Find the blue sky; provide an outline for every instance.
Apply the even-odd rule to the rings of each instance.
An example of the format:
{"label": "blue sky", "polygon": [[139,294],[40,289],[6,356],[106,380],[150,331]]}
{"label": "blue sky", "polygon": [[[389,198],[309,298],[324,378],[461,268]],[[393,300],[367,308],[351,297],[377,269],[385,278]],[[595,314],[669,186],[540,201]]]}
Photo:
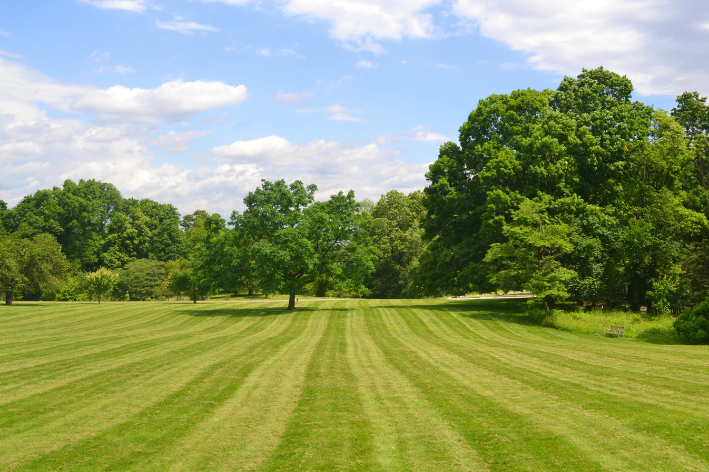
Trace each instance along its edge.
{"label": "blue sky", "polygon": [[4,4],[0,18],[0,176],[0,198],[12,205],[24,195],[71,179],[94,178],[113,183],[127,196],[175,203],[183,213],[200,208],[227,214],[263,179],[299,179],[319,185],[321,196],[353,188],[359,198],[375,198],[393,187],[406,192],[424,187],[427,164],[435,160],[440,143],[457,137],[457,130],[480,98],[521,88],[555,88],[563,76],[601,65],[629,76],[636,85],[636,98],[666,109],[673,107],[674,96],[688,89],[706,94],[709,16],[700,2],[641,1],[463,0],[282,0],[278,1],[232,0],[28,0]]}

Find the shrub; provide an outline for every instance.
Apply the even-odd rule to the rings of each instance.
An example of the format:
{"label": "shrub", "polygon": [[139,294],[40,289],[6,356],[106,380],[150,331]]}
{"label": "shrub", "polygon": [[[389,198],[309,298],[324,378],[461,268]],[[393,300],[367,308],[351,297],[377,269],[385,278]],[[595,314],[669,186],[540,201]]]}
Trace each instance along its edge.
{"label": "shrub", "polygon": [[89,300],[84,287],[83,280],[79,277],[70,277],[60,291],[55,297],[55,301],[84,301]]}
{"label": "shrub", "polygon": [[686,342],[690,344],[709,344],[709,299],[701,303],[692,310],[688,309],[678,316],[673,325],[679,336]]}

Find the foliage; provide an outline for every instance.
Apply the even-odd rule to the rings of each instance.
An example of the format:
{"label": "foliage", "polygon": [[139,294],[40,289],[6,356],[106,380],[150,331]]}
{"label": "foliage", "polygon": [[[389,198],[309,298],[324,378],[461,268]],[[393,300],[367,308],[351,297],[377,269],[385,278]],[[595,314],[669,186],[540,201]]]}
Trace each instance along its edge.
{"label": "foliage", "polygon": [[30,239],[21,237],[17,232],[7,235],[0,235],[0,291],[4,292],[7,306],[12,304],[13,292],[20,290],[27,290],[40,291],[49,286],[55,285],[65,275],[67,268],[67,260],[55,238],[47,234],[39,234]]}
{"label": "foliage", "polygon": [[97,271],[87,274],[85,279],[85,283],[89,292],[96,295],[99,305],[103,295],[110,292],[118,279],[118,275],[114,272],[106,268],[101,267]]}
{"label": "foliage", "polygon": [[412,286],[414,272],[423,249],[421,220],[426,212],[422,203],[423,193],[418,191],[407,195],[392,189],[371,207],[371,238],[373,246],[381,253],[380,257],[374,264],[374,271],[369,277],[365,285],[371,292],[371,296],[377,298],[400,298],[410,296],[414,290]]}
{"label": "foliage", "polygon": [[315,185],[305,186],[300,180],[288,185],[283,180],[272,182],[263,180],[261,187],[250,193],[244,199],[246,209],[243,214],[234,214],[231,221],[235,234],[231,241],[244,243],[234,251],[242,251],[241,261],[253,263],[242,276],[255,276],[259,286],[266,293],[289,293],[289,309],[295,309],[295,295],[312,283],[330,281],[346,285],[349,290],[363,290],[364,278],[373,270],[373,262],[376,258],[376,251],[368,242],[369,215],[363,212],[352,191],[347,194],[340,192],[324,202],[314,202]]}
{"label": "foliage", "polygon": [[512,213],[512,221],[503,226],[503,234],[508,240],[504,243],[493,243],[483,260],[494,267],[489,279],[495,287],[507,291],[520,289],[531,292],[542,301],[545,310],[549,310],[555,301],[569,298],[568,287],[571,280],[577,276],[576,272],[563,266],[560,258],[572,251],[573,247],[569,239],[569,225],[551,219],[546,211],[548,206],[542,199],[532,200],[525,199],[520,204],[518,209]]}
{"label": "foliage", "polygon": [[113,185],[93,180],[81,180],[77,183],[67,179],[61,187],[38,191],[24,198],[12,210],[0,210],[1,222],[9,232],[18,231],[26,238],[41,233],[51,234],[56,238],[73,267],[77,271],[91,271],[103,266],[119,268],[131,261],[142,258],[150,258],[165,261],[181,257],[184,251],[182,233],[179,228],[179,214],[174,206],[161,204],[148,199],[141,200],[125,199]]}
{"label": "foliage", "polygon": [[118,278],[113,288],[113,296],[117,299],[123,299],[127,292],[131,301],[138,300],[147,300],[159,296],[157,291],[167,277],[165,263],[160,261],[145,259],[138,259],[127,264],[124,268],[117,271]]}
{"label": "foliage", "polygon": [[681,314],[677,318],[674,323],[674,328],[684,341],[691,344],[709,344],[709,299],[697,305],[694,309],[687,309]]}
{"label": "foliage", "polygon": [[88,300],[87,290],[85,277],[84,273],[80,275],[68,278],[55,297],[55,301],[84,301]]}
{"label": "foliage", "polygon": [[[498,288],[522,288],[560,299],[570,296],[579,302],[628,304],[635,312],[644,306],[649,314],[675,313],[709,295],[709,188],[706,184],[707,134],[709,127],[709,108],[697,93],[681,95],[671,115],[631,100],[632,84],[627,78],[600,68],[564,78],[556,91],[517,90],[508,95],[493,95],[480,101],[460,130],[459,144],[445,142],[427,175],[430,185],[424,190],[426,213],[423,222],[426,249],[420,258],[421,290],[425,294],[488,292]],[[530,200],[545,205],[544,216],[558,233],[544,236],[557,240],[545,250],[555,255],[542,257],[539,240],[514,217]]]}
{"label": "foliage", "polygon": [[196,305],[198,295],[205,293],[200,285],[198,273],[194,270],[192,261],[183,259],[166,264],[169,272],[168,279],[168,288],[174,294],[181,294],[189,296]]}

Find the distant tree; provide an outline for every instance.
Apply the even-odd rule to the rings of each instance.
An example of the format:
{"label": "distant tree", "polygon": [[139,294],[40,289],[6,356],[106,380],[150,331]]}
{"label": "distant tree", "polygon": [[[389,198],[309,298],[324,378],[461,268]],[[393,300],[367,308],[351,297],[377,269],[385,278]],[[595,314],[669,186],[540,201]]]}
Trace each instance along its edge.
{"label": "distant tree", "polygon": [[272,182],[263,180],[260,188],[244,197],[246,208],[243,214],[233,215],[234,231],[251,241],[247,247],[252,248],[255,273],[260,287],[267,293],[289,293],[288,310],[294,310],[296,294],[306,286],[318,280],[329,278],[346,284],[350,290],[362,290],[364,278],[373,270],[373,262],[376,258],[376,250],[367,244],[369,215],[362,213],[360,204],[355,200],[353,190],[346,194],[340,192],[324,202],[314,202],[315,185],[305,186],[300,180],[288,185],[283,180]]}
{"label": "distant tree", "polygon": [[568,287],[573,278],[577,276],[576,272],[563,266],[561,258],[574,249],[569,239],[569,227],[564,223],[552,220],[547,213],[547,205],[542,201],[527,200],[522,201],[518,210],[512,213],[512,221],[503,227],[503,233],[507,238],[507,242],[492,244],[484,260],[494,266],[490,278],[493,285],[506,291],[518,289],[529,291],[541,300],[545,310],[549,310],[555,301],[569,298]]}
{"label": "distant tree", "polygon": [[110,293],[118,278],[118,275],[114,272],[106,268],[101,267],[97,271],[87,274],[86,279],[86,284],[89,288],[89,290],[97,296],[98,302],[100,305],[103,294]]}
{"label": "distant tree", "polygon": [[181,260],[172,262],[168,264],[169,272],[168,278],[169,282],[169,287],[172,292],[178,294],[178,293],[185,294],[191,298],[196,305],[198,296],[204,293],[200,284],[198,273],[194,270],[192,261],[184,259]]}
{"label": "distant tree", "polygon": [[118,278],[113,290],[116,298],[122,298],[127,291],[131,300],[145,300],[157,296],[156,290],[164,282],[166,275],[165,263],[160,261],[145,259],[139,259],[128,263],[123,269],[118,270]]}
{"label": "distant tree", "polygon": [[11,231],[19,231],[25,237],[31,237],[40,233],[48,233],[55,237],[69,260],[76,270],[92,270],[98,267],[104,231],[111,220],[111,215],[120,204],[121,200],[120,192],[112,185],[92,180],[81,180],[77,183],[67,179],[61,188],[55,187],[51,189],[38,191],[34,194],[24,197],[11,212],[8,223]]}
{"label": "distant tree", "polygon": [[0,288],[5,294],[7,306],[13,303],[13,291],[34,287],[41,288],[53,284],[65,275],[68,266],[66,258],[55,238],[47,234],[40,234],[31,239],[23,238],[17,233],[6,235],[0,235]]}
{"label": "distant tree", "polygon": [[380,251],[381,255],[374,265],[375,269],[368,279],[366,285],[372,291],[371,296],[379,298],[400,298],[406,296],[412,282],[412,273],[417,264],[423,249],[421,220],[426,213],[422,203],[423,194],[419,191],[406,195],[396,190],[392,190],[382,197],[371,209],[370,213],[372,218],[371,229],[372,244]]}

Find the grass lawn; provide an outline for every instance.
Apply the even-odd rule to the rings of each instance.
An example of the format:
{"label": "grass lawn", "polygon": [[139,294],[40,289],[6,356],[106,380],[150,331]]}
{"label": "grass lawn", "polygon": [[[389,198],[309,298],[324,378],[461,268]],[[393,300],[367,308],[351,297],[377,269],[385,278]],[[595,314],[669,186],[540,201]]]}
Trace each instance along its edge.
{"label": "grass lawn", "polygon": [[381,470],[660,471],[709,470],[709,347],[654,344],[635,339],[616,339],[533,326],[516,313],[524,308],[524,300],[439,301],[334,300],[298,303],[298,312],[287,313],[283,302],[141,303],[18,303],[10,307],[0,306],[0,470],[160,471],[245,470]]}

